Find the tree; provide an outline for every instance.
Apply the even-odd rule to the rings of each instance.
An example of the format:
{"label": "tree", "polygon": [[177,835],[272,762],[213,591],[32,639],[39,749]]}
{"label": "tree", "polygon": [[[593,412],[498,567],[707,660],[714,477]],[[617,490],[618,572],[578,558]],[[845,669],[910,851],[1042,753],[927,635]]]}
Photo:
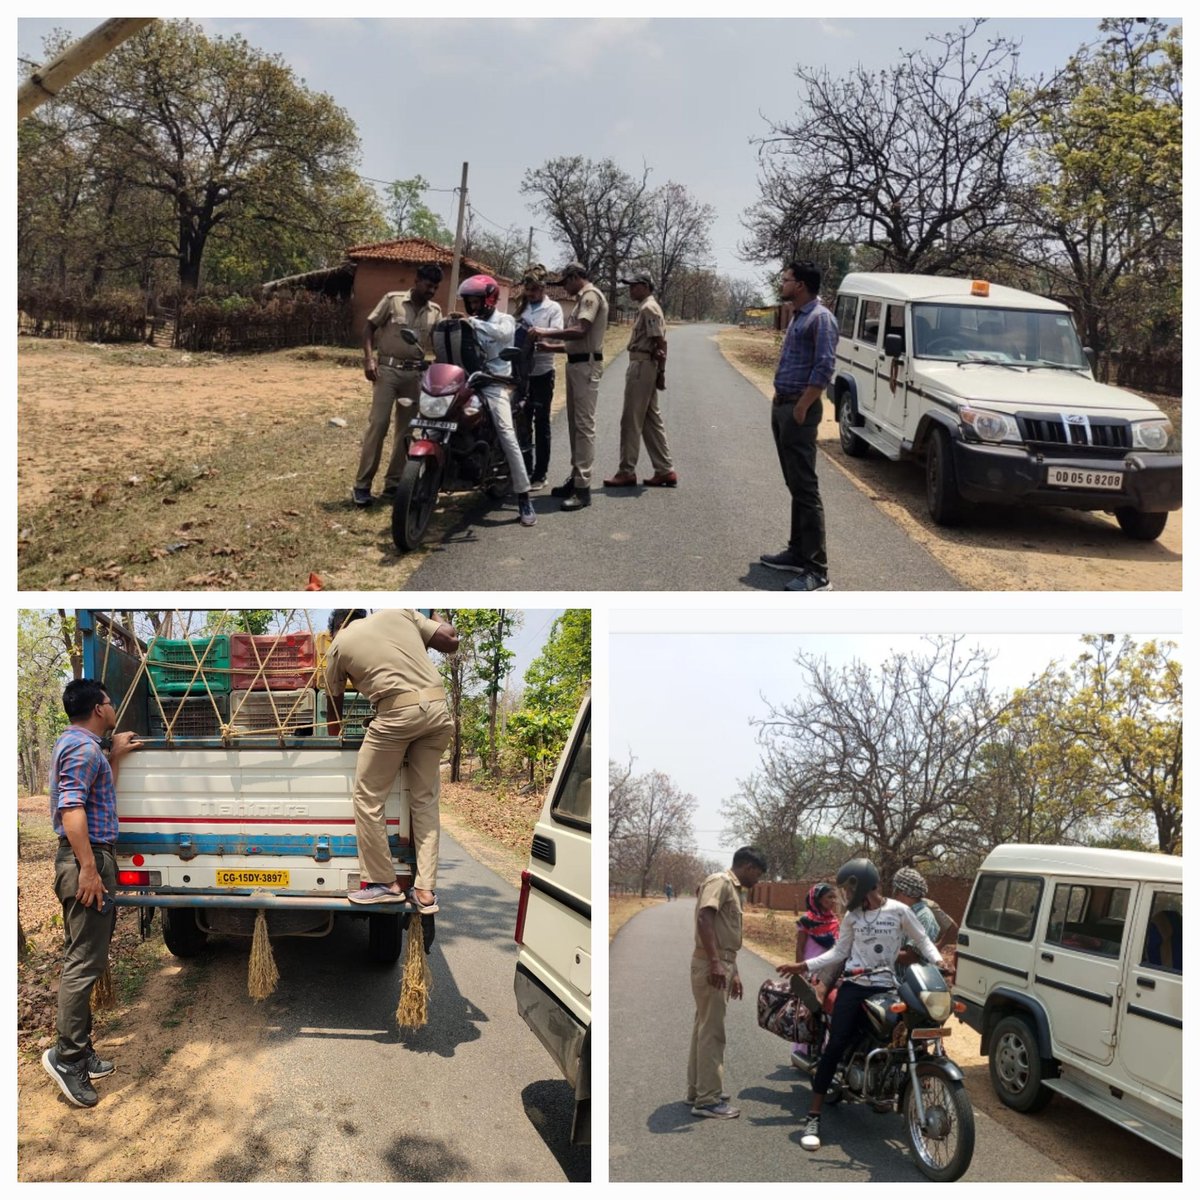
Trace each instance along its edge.
{"label": "tree", "polygon": [[901,52],[897,65],[875,73],[860,66],[837,78],[825,68],[797,67],[800,107],[791,121],[770,122],[770,134],[759,139],[761,199],[743,217],[749,235],[742,249],[748,258],[763,263],[792,258],[818,258],[821,244],[831,240],[866,246],[879,254],[879,270],[957,275],[999,256],[1013,218],[1009,194],[1022,130],[1012,104],[1017,88],[1017,44],[996,36],[981,46],[976,36],[984,21],[976,19],[952,32],[928,38],[929,48]]}
{"label": "tree", "polygon": [[441,245],[451,245],[454,239],[453,234],[443,226],[439,218],[422,200],[430,185],[420,174],[408,179],[394,181],[387,185],[386,194],[387,212],[396,237],[420,237]]}
{"label": "tree", "polygon": [[724,280],[726,296],[724,319],[732,323],[740,323],[744,318],[745,310],[749,308],[760,307],[762,303],[760,287],[752,281],[741,278],[726,276]]}
{"label": "tree", "polygon": [[56,737],[66,727],[67,719],[61,705],[62,691],[67,681],[76,675],[71,663],[74,641],[73,617],[65,620],[59,612],[23,610],[18,613],[17,745],[20,788],[27,793],[38,793],[47,786],[50,757]]}
{"label": "tree", "polygon": [[[682,791],[666,774],[652,770],[644,775],[623,781],[628,793],[618,802],[625,804],[624,829],[617,838],[610,841],[610,873],[614,879],[635,882],[640,895],[645,897],[651,881],[667,855],[682,852],[692,853],[692,815],[697,802],[695,797]],[[620,767],[610,762],[610,781],[620,777]]]}
{"label": "tree", "polygon": [[526,234],[514,226],[500,232],[481,228],[473,214],[464,237],[463,255],[489,267],[493,274],[515,279],[520,277],[528,265],[527,259],[528,243]]}
{"label": "tree", "polygon": [[657,283],[657,299],[666,312],[670,307],[675,315],[679,313],[678,298],[675,293],[678,278],[686,269],[699,267],[708,257],[711,251],[709,232],[717,216],[713,207],[694,198],[683,184],[669,181],[650,195],[647,227],[638,248],[639,263],[649,270]]}
{"label": "tree", "polygon": [[596,163],[577,155],[557,157],[525,172],[520,189],[522,194],[533,198],[530,207],[551,222],[555,238],[596,275],[594,281],[605,285],[610,305],[615,304],[618,277],[649,229],[649,208],[645,201],[650,169],[644,165],[640,179],[624,171],[609,157]]}
{"label": "tree", "polygon": [[209,241],[223,226],[253,228],[265,237],[282,228],[340,251],[351,239],[371,206],[365,187],[354,174],[359,144],[352,120],[326,95],[309,91],[279,55],[263,55],[240,37],[210,38],[191,21],[156,21],[65,88],[55,103],[73,108],[87,133],[101,141],[110,172],[118,170],[129,186],[169,204],[172,213],[171,234],[161,229],[155,255],[175,258],[180,286],[195,290]]}

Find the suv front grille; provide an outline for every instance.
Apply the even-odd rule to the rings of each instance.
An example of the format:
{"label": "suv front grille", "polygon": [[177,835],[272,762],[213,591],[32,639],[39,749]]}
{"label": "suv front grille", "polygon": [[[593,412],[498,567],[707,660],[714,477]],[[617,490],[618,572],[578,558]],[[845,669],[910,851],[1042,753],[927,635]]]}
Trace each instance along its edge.
{"label": "suv front grille", "polygon": [[1031,449],[1050,454],[1068,449],[1074,454],[1105,458],[1122,458],[1132,445],[1130,424],[1126,419],[1093,417],[1068,422],[1066,414],[1018,413],[1017,418],[1023,439]]}

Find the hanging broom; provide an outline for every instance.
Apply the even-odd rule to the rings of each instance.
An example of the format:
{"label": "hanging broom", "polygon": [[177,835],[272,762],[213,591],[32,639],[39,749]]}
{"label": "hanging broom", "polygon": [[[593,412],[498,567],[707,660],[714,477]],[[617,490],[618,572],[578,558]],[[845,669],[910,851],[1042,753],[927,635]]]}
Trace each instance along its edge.
{"label": "hanging broom", "polygon": [[248,993],[256,1002],[265,999],[273,993],[279,980],[279,973],[275,963],[269,939],[265,910],[259,909],[256,916],[248,967]]}
{"label": "hanging broom", "polygon": [[116,998],[110,967],[106,964],[104,971],[93,987],[90,998],[90,1006],[93,1011],[114,1007]]}
{"label": "hanging broom", "polygon": [[421,1029],[428,1021],[428,1003],[432,988],[432,975],[425,949],[423,925],[419,915],[414,914],[409,924],[408,939],[401,976],[401,988],[395,1018],[400,1028]]}

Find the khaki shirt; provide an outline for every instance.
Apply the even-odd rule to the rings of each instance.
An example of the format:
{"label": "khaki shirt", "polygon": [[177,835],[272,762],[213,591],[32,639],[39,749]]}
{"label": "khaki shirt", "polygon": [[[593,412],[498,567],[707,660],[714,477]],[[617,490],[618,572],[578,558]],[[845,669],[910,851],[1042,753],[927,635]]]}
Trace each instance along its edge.
{"label": "khaki shirt", "polygon": [[344,690],[349,677],[356,681],[359,692],[374,702],[392,694],[442,686],[442,680],[436,667],[429,658],[427,646],[441,624],[414,610],[381,610],[348,625],[336,633],[326,656],[327,690],[337,696]]}
{"label": "khaki shirt", "polygon": [[567,342],[567,350],[568,354],[581,353],[598,353],[602,351],[608,318],[608,302],[602,293],[592,283],[587,283],[577,297],[571,323],[577,324],[584,319],[592,323],[585,338]]}
{"label": "khaki shirt", "polygon": [[665,340],[666,336],[665,318],[660,306],[651,294],[640,305],[632,328],[628,347],[630,351],[651,353],[655,350],[654,339],[661,338]]}
{"label": "khaki shirt", "polygon": [[696,906],[695,919],[695,946],[694,957],[708,957],[699,933],[699,916],[702,909],[711,908],[715,910],[714,931],[719,957],[726,962],[732,962],[742,944],[743,909],[740,886],[731,869],[707,877],[701,886]]}
{"label": "khaki shirt", "polygon": [[413,360],[422,357],[417,348],[403,339],[399,330],[407,325],[418,337],[422,351],[433,353],[432,329],[442,317],[440,306],[431,300],[419,308],[412,302],[409,290],[386,293],[369,315],[368,322],[376,328],[375,339],[376,350],[379,354],[399,359]]}

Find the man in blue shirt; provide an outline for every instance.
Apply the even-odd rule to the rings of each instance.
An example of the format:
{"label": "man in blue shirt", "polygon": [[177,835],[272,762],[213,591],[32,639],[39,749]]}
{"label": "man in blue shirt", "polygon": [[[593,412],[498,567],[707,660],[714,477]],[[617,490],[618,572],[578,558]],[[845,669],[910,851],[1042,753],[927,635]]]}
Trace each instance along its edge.
{"label": "man in blue shirt", "polygon": [[63,909],[64,963],[58,995],[57,1044],[43,1053],[43,1067],[73,1105],[92,1108],[99,1100],[91,1081],[112,1073],[114,1065],[99,1058],[91,1044],[91,991],[106,969],[116,913],[112,895],[117,883],[115,849],[118,830],[116,786],[121,758],[142,745],[131,731],[116,734],[106,757],[100,739],[116,727],[116,711],[105,688],[95,680],[80,679],[69,682],[63,692],[63,707],[71,723],[55,743],[50,773],[50,806],[52,825],[60,840],[55,863],[55,889]]}
{"label": "man in blue shirt", "polygon": [[816,469],[816,439],[822,412],[821,395],[834,376],[838,330],[834,315],[818,300],[822,272],[811,262],[791,262],[783,271],[780,298],[793,304],[793,318],[784,339],[774,383],[775,393],[772,408],[772,429],[784,478],[792,498],[790,535],[787,549],[780,554],[763,554],[760,560],[766,567],[795,574],[785,590],[806,592],[830,590],[824,517]]}

